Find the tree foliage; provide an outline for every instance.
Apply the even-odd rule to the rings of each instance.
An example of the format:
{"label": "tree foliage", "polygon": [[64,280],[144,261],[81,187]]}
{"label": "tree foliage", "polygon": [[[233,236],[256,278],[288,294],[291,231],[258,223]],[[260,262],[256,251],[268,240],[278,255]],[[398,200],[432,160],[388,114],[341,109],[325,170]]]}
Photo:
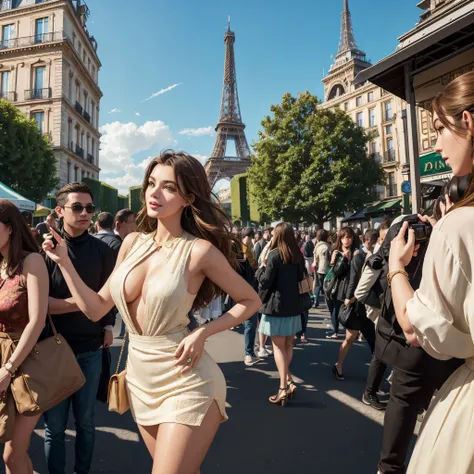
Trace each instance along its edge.
{"label": "tree foliage", "polygon": [[380,165],[367,152],[367,144],[370,138],[346,113],[340,110],[333,111],[321,108],[318,98],[306,92],[295,97],[288,93],[283,96],[282,104],[271,106],[272,116],[268,116],[262,121],[263,131],[259,131],[258,141],[254,144],[255,154],[248,172],[253,194],[259,205],[261,211],[275,219],[281,218],[291,222],[313,222],[321,225],[332,218],[354,210],[376,199],[376,186],[385,183],[384,173]]}
{"label": "tree foliage", "polygon": [[55,158],[53,154],[49,137],[40,133],[36,121],[28,118],[9,102],[5,100],[0,100],[0,181],[34,202],[41,202],[57,185]]}

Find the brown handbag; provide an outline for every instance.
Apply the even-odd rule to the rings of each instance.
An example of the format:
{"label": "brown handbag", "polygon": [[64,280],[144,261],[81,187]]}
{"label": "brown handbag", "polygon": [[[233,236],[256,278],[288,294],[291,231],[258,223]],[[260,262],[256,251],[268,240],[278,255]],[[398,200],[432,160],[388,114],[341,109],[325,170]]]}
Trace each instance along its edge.
{"label": "brown handbag", "polygon": [[[34,416],[44,412],[66,399],[82,387],[85,383],[85,378],[72,350],[62,335],[58,334],[49,312],[48,317],[53,332],[52,336],[38,342],[30,353],[20,366],[10,386],[18,413],[25,416]],[[14,342],[11,348],[14,349]]]}
{"label": "brown handbag", "polygon": [[299,294],[303,294],[308,293],[313,291],[313,287],[314,281],[312,277],[308,275],[306,275],[302,280],[298,282],[299,288]]}
{"label": "brown handbag", "polygon": [[127,331],[124,336],[115,374],[110,378],[108,388],[108,410],[114,412],[121,414],[123,414],[128,411],[130,407],[128,395],[126,387],[126,366],[123,371],[119,372],[127,337]]}

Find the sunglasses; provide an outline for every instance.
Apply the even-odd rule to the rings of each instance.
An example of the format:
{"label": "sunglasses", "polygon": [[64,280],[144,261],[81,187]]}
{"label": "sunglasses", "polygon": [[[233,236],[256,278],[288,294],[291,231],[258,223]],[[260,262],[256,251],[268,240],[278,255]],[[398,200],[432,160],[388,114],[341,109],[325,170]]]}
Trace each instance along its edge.
{"label": "sunglasses", "polygon": [[74,204],[71,206],[64,206],[64,208],[70,208],[74,214],[81,214],[84,209],[85,209],[88,214],[92,214],[95,212],[96,208],[93,204],[89,204],[85,206],[81,204]]}

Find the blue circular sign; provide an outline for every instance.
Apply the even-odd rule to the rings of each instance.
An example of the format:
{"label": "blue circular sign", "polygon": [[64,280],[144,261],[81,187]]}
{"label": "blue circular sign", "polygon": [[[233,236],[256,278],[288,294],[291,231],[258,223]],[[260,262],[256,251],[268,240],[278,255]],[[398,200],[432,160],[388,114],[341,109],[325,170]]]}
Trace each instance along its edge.
{"label": "blue circular sign", "polygon": [[404,181],[401,185],[402,192],[406,194],[410,194],[411,192],[411,182],[409,181]]}

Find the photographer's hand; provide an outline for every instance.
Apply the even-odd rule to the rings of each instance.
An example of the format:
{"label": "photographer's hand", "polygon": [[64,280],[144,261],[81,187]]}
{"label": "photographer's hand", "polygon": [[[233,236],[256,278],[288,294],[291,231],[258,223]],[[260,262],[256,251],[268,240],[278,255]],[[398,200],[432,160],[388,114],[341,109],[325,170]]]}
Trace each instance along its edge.
{"label": "photographer's hand", "polygon": [[[415,249],[415,234],[414,230],[408,228],[409,226],[408,222],[404,222],[397,236],[392,240],[391,245],[389,259],[389,271],[392,272],[396,270],[403,270],[410,262],[414,255]],[[406,242],[405,237],[408,229],[408,239]]]}

